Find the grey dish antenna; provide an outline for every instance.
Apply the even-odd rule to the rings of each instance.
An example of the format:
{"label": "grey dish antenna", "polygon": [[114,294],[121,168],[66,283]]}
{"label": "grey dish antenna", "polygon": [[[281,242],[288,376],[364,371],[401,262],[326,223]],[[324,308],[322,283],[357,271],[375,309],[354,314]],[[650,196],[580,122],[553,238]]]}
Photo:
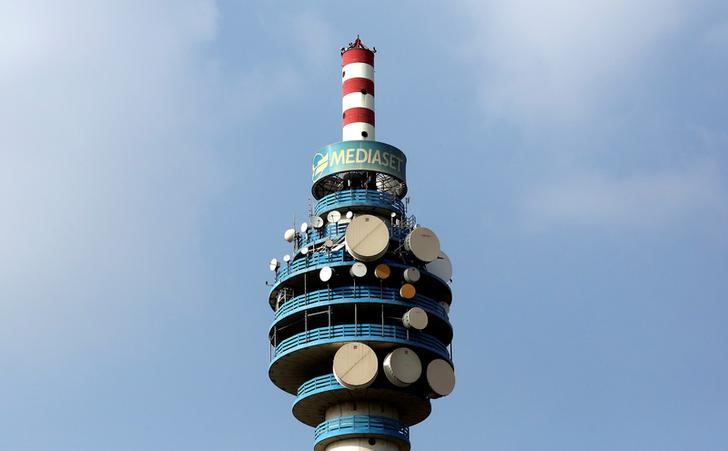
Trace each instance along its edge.
{"label": "grey dish antenna", "polygon": [[314,228],[318,229],[324,226],[324,219],[319,216],[315,216],[311,218],[311,223]]}
{"label": "grey dish antenna", "polygon": [[437,258],[440,253],[440,245],[438,237],[430,229],[423,227],[417,227],[410,232],[405,239],[404,246],[406,250],[410,252],[419,260],[426,263],[431,262]]}

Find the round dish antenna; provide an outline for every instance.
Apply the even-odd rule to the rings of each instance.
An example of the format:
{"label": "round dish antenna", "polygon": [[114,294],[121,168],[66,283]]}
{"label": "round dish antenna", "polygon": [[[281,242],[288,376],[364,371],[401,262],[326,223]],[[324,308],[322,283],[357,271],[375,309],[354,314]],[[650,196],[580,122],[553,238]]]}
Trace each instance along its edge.
{"label": "round dish antenna", "polygon": [[407,328],[412,328],[418,330],[422,330],[426,328],[428,324],[428,315],[422,308],[418,307],[414,307],[405,312],[402,319],[403,325]]}
{"label": "round dish antenna", "polygon": [[394,385],[398,387],[405,387],[417,381],[420,377],[422,373],[422,365],[420,359],[414,351],[405,347],[395,349],[385,357],[383,364],[384,373],[387,379]]}
{"label": "round dish antenna", "polygon": [[341,214],[338,210],[333,210],[327,214],[327,221],[330,223],[338,223],[341,219]]}
{"label": "round dish antenna", "polygon": [[373,349],[363,343],[357,342],[351,342],[343,345],[336,353],[333,360],[333,372],[336,380],[343,386],[352,390],[366,388],[374,382],[378,373],[378,359]]}
{"label": "round dish antenna", "polygon": [[414,298],[416,294],[416,290],[414,286],[408,283],[406,283],[401,286],[400,291],[400,296],[405,299],[410,299]]}
{"label": "round dish antenna", "polygon": [[327,266],[322,268],[319,272],[319,277],[321,281],[326,282],[330,281],[334,274],[334,272],[332,268]]}
{"label": "round dish antenna", "polygon": [[290,242],[291,242],[295,239],[296,233],[295,229],[291,229],[293,228],[289,229],[288,229],[285,231],[283,236],[285,241]]}
{"label": "round dish antenna", "polygon": [[410,252],[419,260],[428,263],[434,261],[440,253],[440,245],[439,240],[435,234],[430,229],[423,227],[418,227],[411,231],[405,239],[404,244],[405,249]]}
{"label": "round dish antenna", "polygon": [[410,268],[405,269],[403,273],[403,277],[405,281],[411,283],[415,283],[419,281],[420,279],[420,270],[414,267],[408,267]]}
{"label": "round dish antenna", "polygon": [[431,262],[426,264],[425,268],[429,272],[446,282],[448,282],[452,279],[453,271],[452,265],[450,260],[448,256],[441,250],[437,258]]}
{"label": "round dish antenna", "polygon": [[385,280],[389,278],[391,274],[391,269],[387,264],[383,263],[376,265],[374,273],[375,277],[381,280]]}
{"label": "round dish antenna", "polygon": [[360,262],[355,262],[351,267],[349,272],[352,277],[360,278],[364,277],[367,273],[367,268],[365,264]]}
{"label": "round dish antenna", "polygon": [[442,359],[435,359],[428,364],[426,374],[427,382],[434,393],[440,396],[447,396],[453,391],[455,384],[455,377],[453,368],[448,362]]}
{"label": "round dish antenna", "polygon": [[311,218],[311,224],[312,224],[314,228],[318,229],[324,226],[324,219],[319,216],[315,216]]}
{"label": "round dish antenna", "polygon": [[347,251],[357,260],[366,262],[377,260],[385,254],[388,248],[389,242],[389,231],[384,221],[377,217],[372,215],[360,215],[353,219],[347,229],[345,235],[345,243]]}

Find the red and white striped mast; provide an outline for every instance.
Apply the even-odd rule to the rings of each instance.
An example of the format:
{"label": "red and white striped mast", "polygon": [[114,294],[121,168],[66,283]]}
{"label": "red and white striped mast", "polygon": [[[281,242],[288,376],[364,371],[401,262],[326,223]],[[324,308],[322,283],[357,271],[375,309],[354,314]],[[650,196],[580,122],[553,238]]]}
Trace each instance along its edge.
{"label": "red and white striped mast", "polygon": [[357,39],[346,48],[341,48],[342,67],[342,141],[359,140],[375,140],[374,86],[374,58],[375,48],[371,50],[365,46],[357,35]]}

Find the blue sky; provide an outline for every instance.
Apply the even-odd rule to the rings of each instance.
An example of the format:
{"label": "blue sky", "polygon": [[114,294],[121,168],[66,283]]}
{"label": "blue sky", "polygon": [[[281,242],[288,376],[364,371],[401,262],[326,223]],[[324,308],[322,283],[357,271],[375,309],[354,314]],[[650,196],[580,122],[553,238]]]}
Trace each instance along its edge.
{"label": "blue sky", "polygon": [[281,233],[308,210],[310,161],[315,150],[340,138],[339,48],[358,34],[377,49],[377,137],[408,154],[411,207],[419,222],[435,230],[454,263],[454,353],[458,383],[453,395],[435,402],[432,417],[412,429],[413,450],[724,450],[728,448],[728,161],[728,5],[709,0],[595,1],[374,2],[352,5],[339,2],[125,1],[29,1],[0,2],[0,447],[11,451],[312,449],[312,430],[290,416],[291,398],[268,382],[266,332],[273,315],[266,301],[267,261],[287,252]]}

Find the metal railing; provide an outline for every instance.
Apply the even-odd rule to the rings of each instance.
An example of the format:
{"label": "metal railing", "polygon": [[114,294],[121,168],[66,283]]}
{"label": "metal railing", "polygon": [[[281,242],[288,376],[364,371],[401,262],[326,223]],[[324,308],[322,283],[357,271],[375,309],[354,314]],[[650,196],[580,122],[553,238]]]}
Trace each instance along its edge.
{"label": "metal railing", "polygon": [[316,427],[315,432],[315,443],[318,443],[326,439],[343,435],[368,435],[387,436],[404,441],[409,443],[409,428],[398,421],[391,418],[378,416],[356,415],[358,416],[346,416],[334,418],[323,422]]}
{"label": "metal railing", "polygon": [[299,309],[312,307],[329,303],[337,303],[348,300],[382,302],[397,303],[405,305],[414,304],[438,316],[443,319],[447,319],[447,315],[443,307],[435,301],[427,297],[418,294],[412,299],[406,300],[400,296],[398,289],[387,287],[360,286],[356,287],[343,287],[318,290],[302,295],[297,296],[284,302],[275,313],[275,321],[284,316]]}
{"label": "metal railing", "polygon": [[356,189],[354,190],[344,190],[329,194],[321,198],[317,203],[315,207],[315,214],[319,215],[322,213],[336,209],[343,209],[355,206],[363,206],[381,208],[395,212],[401,217],[405,215],[405,206],[401,200],[389,193],[371,190]]}
{"label": "metal railing", "polygon": [[[329,239],[336,242],[342,239],[345,235],[348,224],[327,224],[323,227],[318,229],[314,228],[309,228],[305,233],[297,234],[296,241],[296,250],[306,246],[311,247],[315,247],[320,244]],[[412,228],[407,224],[402,224],[393,226],[388,223],[388,227],[391,240],[400,241],[404,240]]]}
{"label": "metal railing", "polygon": [[411,331],[398,325],[364,324],[349,324],[336,326],[324,327],[298,333],[281,341],[272,350],[271,357],[273,361],[290,352],[314,344],[321,344],[346,340],[357,339],[367,341],[375,341],[394,342],[407,345],[413,345],[430,350],[450,361],[449,351],[445,344],[431,335],[417,331]]}
{"label": "metal railing", "polygon": [[281,267],[276,273],[276,280],[279,281],[287,277],[292,274],[300,271],[318,266],[329,265],[337,263],[350,262],[348,261],[354,262],[353,258],[344,249],[334,252],[325,252],[315,253],[308,255],[304,258],[297,259],[286,265]]}
{"label": "metal railing", "polygon": [[333,389],[343,389],[344,387],[340,385],[333,374],[326,374],[328,375],[319,376],[306,382],[300,386],[297,392],[297,397],[300,399],[318,391]]}

